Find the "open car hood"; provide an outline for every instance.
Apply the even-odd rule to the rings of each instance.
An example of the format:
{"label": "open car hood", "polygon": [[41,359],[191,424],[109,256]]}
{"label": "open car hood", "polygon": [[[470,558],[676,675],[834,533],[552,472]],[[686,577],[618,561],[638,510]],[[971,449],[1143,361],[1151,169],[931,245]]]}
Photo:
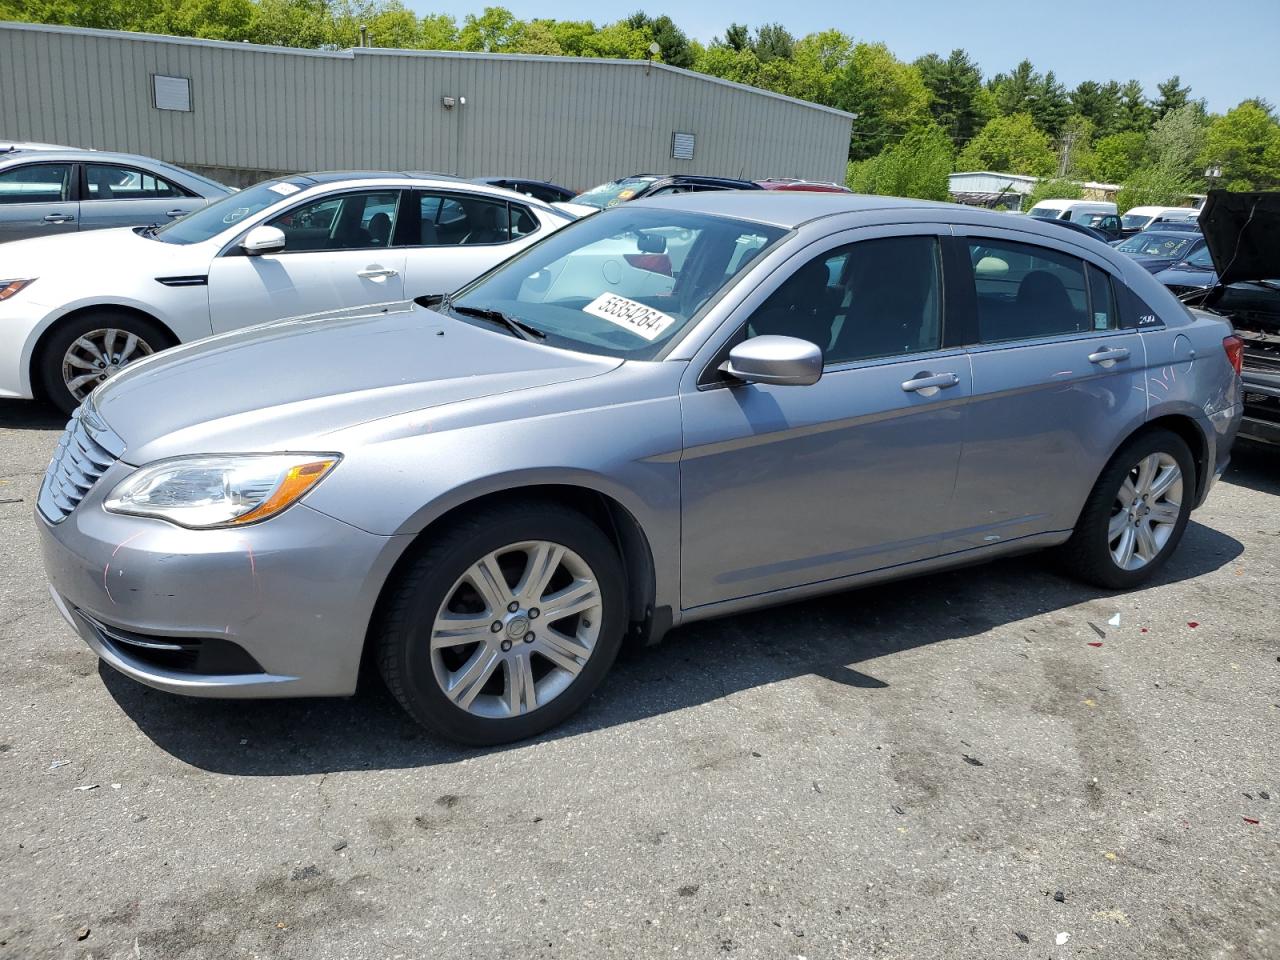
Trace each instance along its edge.
{"label": "open car hood", "polygon": [[1258,193],[1238,193],[1222,190],[1212,190],[1199,217],[1199,222],[1217,272],[1219,285],[1229,285],[1237,282],[1280,278],[1280,192]]}

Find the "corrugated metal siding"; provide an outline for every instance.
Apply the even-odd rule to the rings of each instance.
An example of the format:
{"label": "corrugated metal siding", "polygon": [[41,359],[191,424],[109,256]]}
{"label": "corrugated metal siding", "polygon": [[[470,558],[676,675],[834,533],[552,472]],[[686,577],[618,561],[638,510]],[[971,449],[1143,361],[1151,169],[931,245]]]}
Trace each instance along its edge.
{"label": "corrugated metal siding", "polygon": [[[369,50],[320,52],[0,23],[0,136],[140,153],[182,164],[255,170],[398,169],[535,177],[582,188],[633,172],[691,172],[755,178],[784,176],[843,181],[851,118],[845,114],[669,68],[630,62]],[[152,105],[151,76],[156,73],[191,78],[192,113],[156,110]],[[694,161],[670,159],[671,134],[677,130],[697,135]],[[466,105],[444,110],[440,100],[443,96],[466,97]]]}

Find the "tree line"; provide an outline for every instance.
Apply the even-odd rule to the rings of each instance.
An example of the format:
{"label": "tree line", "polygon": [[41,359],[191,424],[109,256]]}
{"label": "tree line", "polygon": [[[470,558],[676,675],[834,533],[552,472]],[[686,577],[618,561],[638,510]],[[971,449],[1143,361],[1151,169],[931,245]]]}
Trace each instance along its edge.
{"label": "tree line", "polygon": [[752,28],[734,22],[708,45],[688,37],[670,17],[639,13],[612,23],[548,19],[520,20],[503,7],[488,7],[459,21],[446,14],[417,15],[398,0],[0,0],[0,18],[297,47],[345,49],[363,42],[382,47],[640,59],[648,56],[665,63],[854,113],[847,181],[857,191],[946,200],[948,172],[978,169],[1043,177],[1034,197],[1079,195],[1078,181],[1096,180],[1123,185],[1119,205],[1175,204],[1213,184],[1239,190],[1280,189],[1280,126],[1274,106],[1262,98],[1248,98],[1222,115],[1211,114],[1175,74],[1150,93],[1137,81],[1085,81],[1070,90],[1050,70],[1040,73],[1028,59],[988,77],[962,48],[905,62],[880,43],[860,41],[834,28],[796,37],[778,22]]}

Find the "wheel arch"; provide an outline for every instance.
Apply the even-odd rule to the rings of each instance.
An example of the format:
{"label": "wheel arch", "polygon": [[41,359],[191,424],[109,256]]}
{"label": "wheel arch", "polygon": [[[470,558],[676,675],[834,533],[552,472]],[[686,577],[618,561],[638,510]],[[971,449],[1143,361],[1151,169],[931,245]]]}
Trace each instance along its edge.
{"label": "wheel arch", "polygon": [[165,349],[181,342],[169,324],[155,314],[126,303],[102,302],[78,306],[47,321],[34,343],[24,368],[32,395],[37,397],[44,391],[39,372],[51,339],[64,324],[82,316],[102,311],[129,314],[153,324],[160,328],[169,339]]}
{"label": "wheel arch", "polygon": [[429,541],[465,515],[486,507],[516,503],[554,503],[580,512],[598,525],[618,550],[626,579],[628,637],[642,643],[657,643],[672,624],[672,612],[667,608],[655,609],[657,583],[656,566],[649,538],[633,512],[611,495],[589,487],[568,483],[547,482],[480,493],[454,505],[433,519],[413,537],[392,566],[379,589],[364,639],[361,674],[366,676],[372,668],[373,637],[384,615],[386,605],[405,569]]}

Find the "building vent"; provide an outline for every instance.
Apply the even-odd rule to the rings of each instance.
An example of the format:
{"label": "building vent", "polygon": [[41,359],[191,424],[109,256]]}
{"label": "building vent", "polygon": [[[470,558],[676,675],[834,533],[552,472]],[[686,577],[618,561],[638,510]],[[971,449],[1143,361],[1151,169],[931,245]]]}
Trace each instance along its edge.
{"label": "building vent", "polygon": [[191,94],[189,78],[158,75],[152,75],[153,85],[153,103],[156,109],[186,112],[191,112]]}
{"label": "building vent", "polygon": [[674,132],[672,136],[672,143],[671,154],[672,158],[682,160],[694,160],[695,146],[695,135],[691,133]]}

